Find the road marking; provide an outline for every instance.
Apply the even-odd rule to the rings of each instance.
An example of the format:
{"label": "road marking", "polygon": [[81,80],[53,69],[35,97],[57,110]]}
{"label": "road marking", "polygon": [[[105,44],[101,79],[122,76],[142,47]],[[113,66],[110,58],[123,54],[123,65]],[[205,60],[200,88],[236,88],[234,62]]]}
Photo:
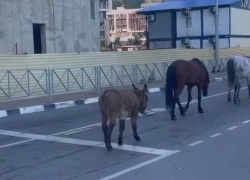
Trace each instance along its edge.
{"label": "road marking", "polygon": [[196,141],[196,142],[189,144],[189,146],[193,146],[197,145],[201,143],[203,143],[203,141]]}
{"label": "road marking", "polygon": [[153,108],[155,109],[151,109],[151,111],[156,112],[165,112],[166,110],[166,108]]}
{"label": "road marking", "polygon": [[238,128],[238,126],[234,126],[227,129],[228,130],[233,130],[237,128]]}
{"label": "road marking", "polygon": [[40,112],[44,111],[44,106],[42,105],[37,105],[39,106],[26,107],[18,109],[20,110],[20,114],[27,114],[36,112]]}
{"label": "road marking", "polygon": [[92,129],[90,128],[85,128],[87,129],[82,129],[77,131],[73,131],[71,132],[65,133],[65,135],[69,135],[77,133],[88,130]]}
{"label": "road marking", "polygon": [[214,138],[221,135],[221,133],[217,133],[212,135],[209,137]]}
{"label": "road marking", "polygon": [[250,123],[250,120],[245,120],[247,121],[241,122],[244,124]]}
{"label": "road marking", "polygon": [[[0,130],[0,134],[3,135],[17,137],[24,138],[28,138],[34,140],[39,140],[57,142],[69,144],[79,145],[96,147],[100,147],[105,148],[105,144],[102,142],[95,141],[83,140],[70,138],[51,136],[43,135],[26,133],[18,132],[14,131]],[[128,145],[124,145],[120,146],[116,143],[112,143],[113,148],[116,149],[141,153],[152,154],[157,155],[171,154],[173,151],[161,149],[152,148],[136,146]]]}
{"label": "road marking", "polygon": [[67,102],[63,102],[55,103],[55,108],[58,109],[64,108],[71,107],[75,106],[75,102],[73,101],[65,101]]}
{"label": "road marking", "polygon": [[0,149],[3,148],[9,147],[15,145],[21,144],[29,142],[34,141],[34,139],[29,139],[27,140],[21,141],[14,143],[4,145],[0,146]]}
{"label": "road marking", "polygon": [[0,117],[6,117],[7,115],[7,111],[3,110],[4,111],[0,111]]}
{"label": "road marking", "polygon": [[99,99],[99,97],[94,97],[96,98],[89,98],[85,100],[84,99],[84,104],[86,104],[97,103]]}
{"label": "road marking", "polygon": [[179,152],[181,151],[177,150],[176,151],[168,152],[168,153],[163,155],[150,160],[139,164],[134,166],[121,171],[106,177],[99,180],[110,180],[118,177],[125,174],[135,170],[141,168],[145,166],[153,163],[163,159]]}
{"label": "road marking", "polygon": [[160,88],[150,88],[149,90],[149,94],[150,93],[160,92]]}

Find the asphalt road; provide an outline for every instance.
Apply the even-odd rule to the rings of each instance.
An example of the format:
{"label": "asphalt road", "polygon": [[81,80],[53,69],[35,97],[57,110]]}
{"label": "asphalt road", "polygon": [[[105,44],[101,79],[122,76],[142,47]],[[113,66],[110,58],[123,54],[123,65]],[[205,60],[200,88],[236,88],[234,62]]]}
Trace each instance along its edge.
{"label": "asphalt road", "polygon": [[[124,145],[120,147],[117,145],[118,129],[118,123],[112,135],[114,151],[108,153],[103,145],[103,136],[100,125],[100,118],[96,103],[88,105],[24,115],[7,117],[0,120],[0,180],[97,180],[122,179],[151,180],[160,179],[183,180],[249,180],[250,174],[250,120],[250,102],[246,88],[241,91],[241,104],[235,105],[226,101],[227,91],[226,82],[215,82],[210,85],[209,96],[201,101],[205,114],[198,114],[197,103],[193,102],[185,117],[181,117],[177,107],[176,109],[177,121],[171,121],[169,112],[158,112],[141,117],[138,122],[138,133],[142,140],[139,144],[133,138],[129,120],[127,121],[124,136]],[[164,92],[149,94],[149,110],[156,108],[164,108]],[[181,102],[185,102],[187,98],[185,89],[181,98]],[[193,92],[193,99],[197,98],[196,88]],[[243,87],[247,86],[243,82]]]}

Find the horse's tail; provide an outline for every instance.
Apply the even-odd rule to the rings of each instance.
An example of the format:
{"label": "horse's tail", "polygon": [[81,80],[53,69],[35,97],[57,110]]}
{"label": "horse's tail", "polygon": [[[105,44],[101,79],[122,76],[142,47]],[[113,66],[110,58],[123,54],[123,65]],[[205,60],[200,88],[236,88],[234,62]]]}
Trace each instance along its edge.
{"label": "horse's tail", "polygon": [[236,74],[234,64],[234,60],[231,58],[230,58],[227,64],[227,69],[228,81],[228,85],[229,89],[233,89],[232,88],[235,82],[236,76]]}
{"label": "horse's tail", "polygon": [[175,73],[176,67],[174,65],[170,65],[167,71],[166,86],[165,95],[166,105],[166,109],[168,109],[172,108],[172,104],[174,103],[174,98],[173,93],[175,82]]}

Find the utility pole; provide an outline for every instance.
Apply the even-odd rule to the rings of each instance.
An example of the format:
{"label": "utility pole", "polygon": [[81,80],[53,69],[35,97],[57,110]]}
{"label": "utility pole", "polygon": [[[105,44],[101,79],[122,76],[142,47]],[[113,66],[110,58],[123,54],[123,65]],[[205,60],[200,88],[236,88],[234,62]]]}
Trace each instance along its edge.
{"label": "utility pole", "polygon": [[215,58],[217,64],[219,60],[219,11],[218,4],[218,0],[214,0],[216,1],[216,11],[215,26],[215,42],[216,40],[215,47]]}

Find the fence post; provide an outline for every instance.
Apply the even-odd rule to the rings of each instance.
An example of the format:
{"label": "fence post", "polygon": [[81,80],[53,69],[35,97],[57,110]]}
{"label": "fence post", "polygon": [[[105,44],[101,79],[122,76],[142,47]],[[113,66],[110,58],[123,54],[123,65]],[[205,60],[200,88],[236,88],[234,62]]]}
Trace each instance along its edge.
{"label": "fence post", "polygon": [[32,95],[30,93],[30,70],[27,70],[28,84],[28,96]]}
{"label": "fence post", "polygon": [[132,65],[133,79],[133,83],[136,84],[137,84],[137,65],[135,64],[133,65]]}
{"label": "fence post", "polygon": [[101,73],[99,65],[97,68],[96,66],[96,76],[97,90],[98,94],[102,93],[101,92]]}
{"label": "fence post", "polygon": [[10,71],[7,71],[8,75],[8,94],[10,99],[11,97],[11,90],[10,87],[11,89],[10,82]]}
{"label": "fence post", "polygon": [[51,68],[47,69],[47,75],[48,81],[47,86],[47,90],[49,97],[49,101],[51,104],[52,97],[51,96],[52,90],[53,86],[52,88],[51,77],[51,69],[49,69]]}
{"label": "fence post", "polygon": [[164,81],[166,78],[167,68],[167,64],[168,63],[164,62],[162,64],[162,69],[163,75],[162,76]]}

